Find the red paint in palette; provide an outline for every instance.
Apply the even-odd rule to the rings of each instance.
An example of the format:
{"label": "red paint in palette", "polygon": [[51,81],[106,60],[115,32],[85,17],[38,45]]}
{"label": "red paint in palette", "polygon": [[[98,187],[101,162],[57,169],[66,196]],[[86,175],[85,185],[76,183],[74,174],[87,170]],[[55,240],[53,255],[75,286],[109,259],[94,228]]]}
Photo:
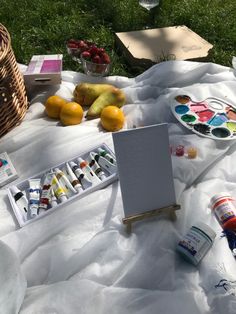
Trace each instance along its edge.
{"label": "red paint in palette", "polygon": [[209,120],[213,117],[214,113],[212,110],[208,109],[207,110],[199,111],[201,112],[196,112],[196,113],[199,117],[199,121],[201,122],[205,122]]}

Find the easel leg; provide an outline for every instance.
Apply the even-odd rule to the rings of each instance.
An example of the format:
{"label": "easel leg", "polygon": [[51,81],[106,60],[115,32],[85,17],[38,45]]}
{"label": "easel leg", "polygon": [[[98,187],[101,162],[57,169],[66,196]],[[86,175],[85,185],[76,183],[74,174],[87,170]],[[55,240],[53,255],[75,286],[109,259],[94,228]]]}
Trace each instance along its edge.
{"label": "easel leg", "polygon": [[127,223],[127,228],[126,229],[128,234],[130,234],[132,230],[132,223],[130,222]]}
{"label": "easel leg", "polygon": [[169,218],[173,221],[175,221],[177,218],[176,214],[174,209],[170,209],[169,214]]}

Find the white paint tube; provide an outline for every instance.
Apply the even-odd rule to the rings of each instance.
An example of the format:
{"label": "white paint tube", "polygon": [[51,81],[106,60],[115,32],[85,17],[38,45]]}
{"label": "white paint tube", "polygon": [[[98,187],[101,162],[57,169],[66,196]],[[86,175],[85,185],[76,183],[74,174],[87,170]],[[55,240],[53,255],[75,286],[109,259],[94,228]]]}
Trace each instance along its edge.
{"label": "white paint tube", "polygon": [[57,178],[59,182],[64,189],[66,193],[66,194],[69,198],[70,196],[77,193],[77,191],[72,185],[69,180],[66,176],[59,168],[55,168],[54,171]]}
{"label": "white paint tube", "polygon": [[24,193],[19,189],[15,186],[12,186],[10,189],[12,195],[18,208],[19,208],[20,213],[23,220],[24,221],[28,220],[27,219],[28,204],[28,200]]}
{"label": "white paint tube", "polygon": [[66,201],[67,199],[67,197],[65,191],[59,182],[55,174],[54,174],[52,178],[52,185],[54,193],[57,198],[58,199],[59,199],[61,203]]}
{"label": "white paint tube", "polygon": [[57,206],[57,199],[54,192],[53,188],[51,186],[50,191],[50,204],[52,208],[56,206]]}
{"label": "white paint tube", "polygon": [[35,218],[38,214],[39,205],[40,199],[40,179],[29,179],[29,214],[28,214],[30,218]]}
{"label": "white paint tube", "polygon": [[83,172],[80,168],[75,162],[71,161],[70,163],[69,161],[69,164],[71,168],[79,180],[84,190],[85,189],[86,189],[90,187],[91,185],[92,187],[92,183]]}
{"label": "white paint tube", "polygon": [[81,186],[80,182],[73,171],[68,163],[66,163],[65,166],[66,167],[62,169],[65,171],[63,171],[68,177],[71,183],[75,190],[79,193],[83,191],[82,184]]}
{"label": "white paint tube", "polygon": [[107,178],[106,177],[106,176],[102,169],[93,157],[93,153],[95,154],[96,153],[92,152],[90,154],[89,152],[89,157],[87,158],[89,158],[88,162],[89,160],[89,165],[90,167],[101,181]]}
{"label": "white paint tube", "polygon": [[93,156],[93,157],[97,163],[101,166],[102,169],[107,171],[109,174],[113,174],[117,173],[117,166],[114,164],[113,164],[105,158],[96,153],[91,152],[91,156]]}
{"label": "white paint tube", "polygon": [[40,200],[39,207],[39,212],[47,210],[50,202],[50,196],[51,198],[50,192],[51,184],[53,173],[47,173],[45,176],[45,177],[42,188]]}
{"label": "white paint tube", "polygon": [[83,172],[92,183],[94,185],[99,184],[100,182],[100,180],[94,172],[89,166],[87,162],[83,159],[80,157],[76,160],[78,160],[79,167],[81,168]]}

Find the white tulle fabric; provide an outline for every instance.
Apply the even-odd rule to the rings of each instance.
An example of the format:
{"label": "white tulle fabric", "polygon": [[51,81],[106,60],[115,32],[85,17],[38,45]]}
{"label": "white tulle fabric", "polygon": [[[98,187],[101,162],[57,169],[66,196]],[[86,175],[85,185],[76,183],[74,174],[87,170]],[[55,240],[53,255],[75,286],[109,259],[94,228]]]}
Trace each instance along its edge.
{"label": "white tulle fabric", "polygon": [[[236,264],[226,239],[221,237],[222,230],[212,214],[209,202],[211,197],[218,192],[227,191],[236,197],[236,141],[216,141],[196,135],[185,128],[175,119],[170,110],[171,99],[178,94],[189,94],[197,101],[212,96],[226,99],[236,105],[236,78],[234,69],[210,63],[203,63],[179,61],[167,61],[154,66],[135,78],[113,76],[101,79],[88,77],[80,73],[63,71],[63,83],[58,87],[30,89],[31,105],[23,122],[1,139],[1,151],[7,151],[16,167],[20,181],[90,149],[100,143],[105,143],[113,149],[112,136],[100,128],[98,119],[88,121],[84,120],[80,125],[63,127],[56,121],[46,118],[43,104],[48,95],[59,94],[70,101],[75,84],[85,81],[111,83],[122,89],[127,96],[127,103],[123,109],[127,117],[125,129],[164,122],[168,123],[170,142],[174,144],[194,145],[199,148],[198,158],[194,160],[172,156],[174,179],[177,201],[181,206],[181,210],[177,212],[178,219],[174,223],[166,219],[154,219],[135,224],[132,235],[128,236],[122,223],[123,209],[119,181],[80,200],[74,201],[44,218],[19,229],[15,220],[4,188],[0,190],[0,239],[5,245],[0,246],[1,313],[16,313],[20,310],[20,314],[60,314],[105,314],[109,313],[118,314],[190,314],[229,314],[236,313]],[[210,225],[218,234],[211,250],[197,267],[188,264],[177,254],[175,249],[179,240],[196,221],[202,221]],[[28,282],[26,291],[24,276]]]}

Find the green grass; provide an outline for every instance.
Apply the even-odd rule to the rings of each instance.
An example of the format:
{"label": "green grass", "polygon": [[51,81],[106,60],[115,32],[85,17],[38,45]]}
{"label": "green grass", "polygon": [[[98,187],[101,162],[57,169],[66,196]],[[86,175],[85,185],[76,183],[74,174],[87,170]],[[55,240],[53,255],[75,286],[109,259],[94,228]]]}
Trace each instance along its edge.
{"label": "green grass", "polygon": [[[114,40],[114,33],[119,32],[143,29],[150,21],[150,16],[147,11],[138,5],[138,0],[29,0],[1,0],[0,22],[6,26],[11,35],[13,48],[18,62],[27,64],[33,54],[47,54],[62,53],[64,56],[63,69],[68,70],[81,71],[79,67],[66,53],[65,41],[70,38],[79,38],[91,40],[104,47],[112,57],[113,65],[111,75],[121,75],[132,77],[142,72],[142,68],[131,68],[126,62],[124,56],[117,51]],[[185,25],[215,46],[209,57],[209,61],[224,65],[231,66],[232,56],[236,56],[236,0],[161,0],[159,7],[154,9],[152,27],[163,27],[181,25]]]}

